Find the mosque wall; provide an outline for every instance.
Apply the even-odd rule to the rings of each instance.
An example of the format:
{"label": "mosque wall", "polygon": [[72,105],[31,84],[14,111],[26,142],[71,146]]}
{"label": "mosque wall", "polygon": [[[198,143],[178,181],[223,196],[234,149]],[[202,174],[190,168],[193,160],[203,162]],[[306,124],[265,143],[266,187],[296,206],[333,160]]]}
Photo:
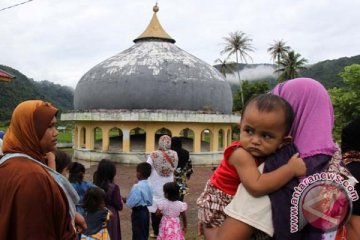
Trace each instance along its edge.
{"label": "mosque wall", "polygon": [[[97,161],[106,158],[112,159],[117,162],[126,163],[137,163],[143,160],[145,155],[157,149],[157,143],[158,139],[161,135],[166,134],[173,136],[181,136],[186,139],[188,144],[183,148],[187,148],[193,156],[194,164],[214,164],[221,159],[223,148],[231,143],[231,123],[225,123],[178,122],[121,122],[88,121],[84,122],[80,121],[75,123],[74,140],[75,158],[92,161]],[[118,138],[116,142],[112,143],[112,138]],[[142,147],[137,146],[132,145],[143,145]]]}

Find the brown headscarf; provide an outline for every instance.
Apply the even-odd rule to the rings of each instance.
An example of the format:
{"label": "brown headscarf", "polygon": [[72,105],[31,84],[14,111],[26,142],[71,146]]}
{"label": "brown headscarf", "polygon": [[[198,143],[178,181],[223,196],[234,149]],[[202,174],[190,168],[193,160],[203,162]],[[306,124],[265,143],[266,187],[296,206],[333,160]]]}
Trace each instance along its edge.
{"label": "brown headscarf", "polygon": [[168,135],[164,135],[160,137],[159,142],[159,150],[153,152],[150,156],[153,161],[153,166],[157,173],[161,176],[166,176],[164,177],[170,176],[171,172],[172,174],[176,168],[178,164],[178,157],[176,152],[170,149],[171,145],[171,139]]}
{"label": "brown headscarf", "polygon": [[4,154],[9,153],[25,153],[34,158],[44,163],[44,154],[41,150],[40,141],[53,117],[57,115],[58,109],[54,107],[49,103],[39,100],[30,100],[21,103],[16,107],[12,115],[10,126],[4,138],[3,149]]}
{"label": "brown headscarf", "polygon": [[[65,193],[48,171],[40,165],[24,157],[14,157],[0,165],[0,210],[1,214],[0,223],[0,239],[52,239],[75,240],[75,233],[69,211],[69,204]],[[38,100],[31,100],[19,104],[14,110],[9,128],[5,136],[3,148],[4,154],[11,153],[24,153],[39,161],[44,163],[44,154],[41,149],[40,141],[54,116],[59,111],[48,103]]]}

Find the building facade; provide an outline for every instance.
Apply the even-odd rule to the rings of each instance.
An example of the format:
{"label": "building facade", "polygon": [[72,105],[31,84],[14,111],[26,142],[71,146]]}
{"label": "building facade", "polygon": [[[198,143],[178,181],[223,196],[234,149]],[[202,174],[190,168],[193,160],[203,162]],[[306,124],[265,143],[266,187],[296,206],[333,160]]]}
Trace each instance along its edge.
{"label": "building facade", "polygon": [[74,111],[62,114],[61,119],[75,122],[74,141],[74,154],[76,158],[93,162],[106,158],[123,163],[137,163],[143,160],[145,156],[157,148],[157,139],[164,134],[183,137],[183,146],[189,150],[194,164],[215,164],[221,160],[223,147],[230,143],[232,134],[231,129],[232,125],[239,122],[240,117],[232,114],[232,93],[229,85],[219,71],[210,65],[181,49],[175,45],[175,40],[170,37],[162,27],[157,17],[159,9],[157,5],[153,9],[153,16],[146,30],[135,40],[133,46],[100,63],[91,69],[81,78],[76,87],[74,95]]}

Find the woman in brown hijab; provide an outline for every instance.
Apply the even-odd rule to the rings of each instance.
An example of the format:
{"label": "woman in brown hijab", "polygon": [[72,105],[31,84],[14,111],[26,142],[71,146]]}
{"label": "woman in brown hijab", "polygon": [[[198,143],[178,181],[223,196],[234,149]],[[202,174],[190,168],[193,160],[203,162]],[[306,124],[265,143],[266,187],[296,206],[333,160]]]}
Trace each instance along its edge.
{"label": "woman in brown hijab", "polygon": [[[75,231],[72,222],[67,197],[62,187],[56,182],[54,177],[45,165],[47,165],[45,154],[56,149],[57,138],[56,121],[55,117],[58,110],[50,104],[39,100],[30,100],[19,104],[15,109],[12,115],[11,123],[4,140],[3,148],[4,156],[0,161],[0,239],[14,239],[18,240],[25,239],[57,239],[62,240],[75,239]],[[7,155],[12,157],[6,159]]]}

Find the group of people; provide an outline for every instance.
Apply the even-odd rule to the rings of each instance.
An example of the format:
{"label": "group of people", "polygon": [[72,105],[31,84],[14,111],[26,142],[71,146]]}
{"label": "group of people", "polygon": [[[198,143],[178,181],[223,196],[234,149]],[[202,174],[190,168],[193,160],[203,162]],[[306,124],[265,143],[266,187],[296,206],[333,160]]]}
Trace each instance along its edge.
{"label": "group of people", "polygon": [[[192,173],[192,166],[188,151],[182,148],[181,138],[177,137],[172,138],[167,135],[163,135],[159,138],[158,149],[150,154],[145,162],[138,164],[136,170],[136,174],[138,181],[132,188],[126,200],[126,205],[132,209],[131,222],[132,220],[132,240],[145,240],[151,237],[160,240],[183,240],[187,225],[187,221],[185,212],[187,209],[187,204],[183,201],[188,189],[185,179],[189,179]],[[150,218],[153,233],[149,234]]]}
{"label": "group of people", "polygon": [[[0,239],[69,239],[73,240],[79,237],[76,233],[88,231],[92,227],[90,219],[92,211],[107,208],[112,212],[112,216],[107,224],[111,239],[121,239],[118,212],[122,207],[122,201],[114,197],[120,196],[119,187],[112,182],[116,172],[115,165],[107,160],[101,161],[95,175],[94,187],[105,193],[100,205],[94,206],[92,196],[89,204],[88,195],[95,195],[89,190],[84,195],[76,191],[76,185],[84,186],[81,175],[77,177],[71,176],[73,186],[68,180],[66,176],[69,172],[70,175],[77,174],[76,164],[70,165],[71,159],[64,153],[56,150],[58,132],[56,128],[56,115],[58,110],[49,103],[38,100],[30,100],[20,103],[14,110],[9,128],[5,135],[2,148],[4,155],[0,161],[0,210],[1,214],[0,223]],[[85,213],[80,211],[76,206],[82,199]],[[80,172],[84,170],[80,166]]]}
{"label": "group of people", "polygon": [[[4,156],[0,159],[0,239],[49,239],[74,240],[106,239],[117,240],[121,239],[120,221],[118,212],[122,210],[125,199],[121,197],[119,186],[113,182],[117,171],[115,165],[111,160],[104,159],[100,161],[93,176],[93,183],[84,181],[85,166],[77,162],[72,163],[70,156],[64,152],[56,149],[57,140],[56,117],[59,110],[47,102],[39,100],[29,100],[19,104],[13,112],[10,125],[5,135],[2,148]],[[185,172],[188,179],[191,174],[191,164],[188,153],[176,144],[174,148],[179,148],[181,157],[180,162],[176,151],[170,149],[171,138],[166,135],[159,138],[159,150],[151,154],[147,162],[140,163],[137,167],[137,177],[139,181],[132,189],[127,200],[127,205],[132,209],[133,239],[148,239],[149,231],[149,208],[152,214],[154,230],[158,239],[184,239],[183,231],[186,227],[185,211],[188,205],[180,200],[180,188],[187,189],[186,182],[181,177],[178,185],[174,180],[174,172],[181,162],[180,172]],[[179,216],[183,218],[183,228],[181,228]],[[157,220],[161,222],[160,226],[155,224]],[[174,142],[180,140],[174,137]],[[161,183],[156,182],[161,178]]]}
{"label": "group of people", "polygon": [[[187,208],[187,204],[183,202],[184,196],[187,192],[188,188],[185,180],[191,177],[192,171],[192,166],[188,151],[182,148],[181,142],[181,138],[177,137],[172,138],[168,135],[164,135],[159,138],[158,149],[150,154],[146,161],[151,166],[152,170],[149,179],[149,185],[153,193],[153,200],[152,204],[149,208],[153,232],[150,237],[161,239],[172,239],[179,240],[183,239],[187,224],[185,212]],[[179,215],[182,219],[182,228],[180,222]]]}
{"label": "group of people", "polygon": [[[197,201],[199,222],[198,231],[207,239],[232,240],[247,239],[298,239],[315,240],[360,239],[360,200],[352,202],[347,209],[332,200],[324,203],[322,215],[311,219],[302,216],[298,231],[290,231],[292,223],[294,192],[308,177],[326,170],[328,166],[339,160],[338,170],[346,167],[350,172],[345,178],[360,179],[360,116],[343,129],[340,149],[334,141],[332,134],[335,119],[331,100],[325,88],[315,80],[307,78],[298,78],[278,84],[271,93],[259,95],[250,99],[243,109],[240,124],[240,139],[226,147],[220,165],[216,168]],[[77,162],[72,163],[68,155],[56,149],[57,138],[56,117],[58,110],[49,103],[38,100],[21,102],[15,109],[3,142],[3,156],[0,161],[0,239],[96,239],[121,239],[120,221],[118,211],[122,210],[124,202],[133,211],[131,216],[133,239],[146,239],[151,238],[175,240],[185,239],[187,223],[186,215],[187,205],[183,200],[188,191],[187,181],[193,173],[189,153],[181,147],[181,137],[160,136],[158,150],[151,153],[145,162],[139,163],[136,168],[137,181],[126,198],[121,196],[119,186],[114,183],[116,168],[113,162],[105,159],[100,161],[91,183],[84,181],[85,167]],[[337,220],[345,210],[345,215],[352,210],[349,222],[341,218],[335,229],[326,229],[314,224],[326,214]],[[152,234],[149,233],[151,219]],[[359,184],[354,189],[359,192]],[[307,199],[302,199],[302,204],[306,203]],[[298,213],[302,210],[298,205]]]}

